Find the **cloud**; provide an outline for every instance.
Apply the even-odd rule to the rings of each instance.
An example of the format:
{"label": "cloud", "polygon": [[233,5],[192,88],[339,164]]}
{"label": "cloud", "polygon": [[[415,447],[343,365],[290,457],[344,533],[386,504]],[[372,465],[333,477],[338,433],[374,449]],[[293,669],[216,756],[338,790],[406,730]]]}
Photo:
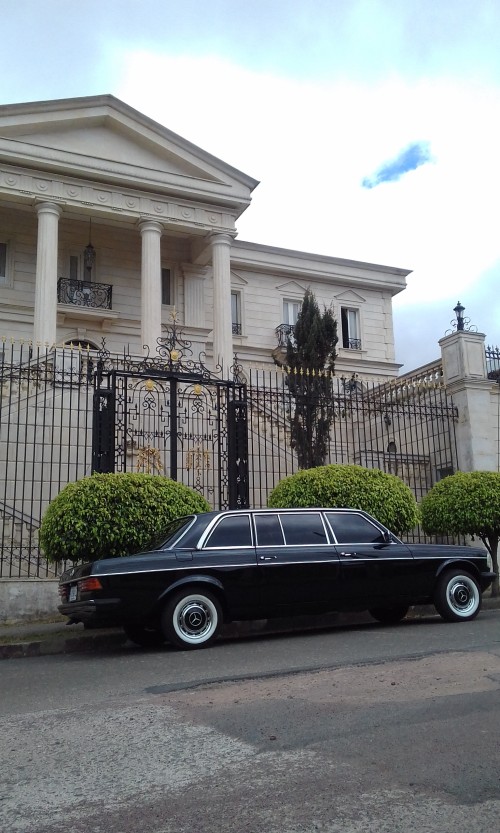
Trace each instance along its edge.
{"label": "cloud", "polygon": [[412,143],[406,148],[393,160],[382,164],[371,177],[366,177],[361,181],[364,188],[371,189],[384,182],[393,182],[398,180],[406,173],[416,169],[432,160],[429,142],[420,141]]}

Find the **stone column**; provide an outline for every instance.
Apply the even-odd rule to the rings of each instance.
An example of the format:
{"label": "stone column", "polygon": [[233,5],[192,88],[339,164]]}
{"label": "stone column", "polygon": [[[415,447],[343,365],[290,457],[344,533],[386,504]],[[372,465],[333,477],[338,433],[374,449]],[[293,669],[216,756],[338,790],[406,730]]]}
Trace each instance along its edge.
{"label": "stone column", "polygon": [[157,339],[161,337],[161,255],[160,242],[163,229],[162,225],[158,222],[150,220],[144,220],[139,225],[142,241],[141,288],[141,343],[144,349],[149,347],[151,355],[155,355],[158,344]]}
{"label": "stone column", "polygon": [[458,410],[458,422],[456,428],[457,452],[459,469],[466,472],[478,470],[496,470],[497,466],[495,417],[496,410],[493,406],[492,399],[494,384],[487,378],[485,352],[485,335],[468,331],[458,331],[439,340],[441,349],[444,381],[448,393],[452,395],[454,404]]}
{"label": "stone column", "polygon": [[56,203],[46,202],[37,205],[38,225],[35,297],[34,324],[34,344],[40,343],[52,346],[56,342],[57,324],[57,279],[58,257],[58,225],[62,210]]}
{"label": "stone column", "polygon": [[230,255],[232,240],[231,235],[222,233],[213,233],[210,237],[212,249],[213,283],[213,347],[214,363],[222,367],[224,378],[229,378],[233,360],[232,324],[231,309]]}

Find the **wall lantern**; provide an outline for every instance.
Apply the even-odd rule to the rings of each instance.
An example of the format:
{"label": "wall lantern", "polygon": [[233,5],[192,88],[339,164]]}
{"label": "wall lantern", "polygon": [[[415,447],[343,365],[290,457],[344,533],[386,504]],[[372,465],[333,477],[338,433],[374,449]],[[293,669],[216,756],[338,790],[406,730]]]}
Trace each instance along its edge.
{"label": "wall lantern", "polygon": [[91,242],[91,217],[89,220],[89,244],[85,247],[83,255],[84,259],[84,266],[88,274],[89,281],[91,278],[91,274],[96,258],[96,252]]}

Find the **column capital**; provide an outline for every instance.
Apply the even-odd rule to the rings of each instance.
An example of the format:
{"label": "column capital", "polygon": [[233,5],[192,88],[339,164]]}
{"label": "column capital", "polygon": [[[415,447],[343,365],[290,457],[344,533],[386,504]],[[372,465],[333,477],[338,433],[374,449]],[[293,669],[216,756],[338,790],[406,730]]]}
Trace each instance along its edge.
{"label": "column capital", "polygon": [[138,221],[138,227],[140,231],[141,235],[145,232],[155,232],[161,235],[163,233],[164,229],[163,225],[158,221],[150,219],[143,218]]}
{"label": "column capital", "polygon": [[61,206],[57,203],[50,201],[37,201],[35,204],[35,209],[38,215],[43,214],[51,214],[56,216],[59,218],[62,214],[63,210]]}
{"label": "column capital", "polygon": [[236,235],[231,234],[226,232],[221,232],[213,231],[209,233],[208,238],[212,245],[226,245],[230,247]]}

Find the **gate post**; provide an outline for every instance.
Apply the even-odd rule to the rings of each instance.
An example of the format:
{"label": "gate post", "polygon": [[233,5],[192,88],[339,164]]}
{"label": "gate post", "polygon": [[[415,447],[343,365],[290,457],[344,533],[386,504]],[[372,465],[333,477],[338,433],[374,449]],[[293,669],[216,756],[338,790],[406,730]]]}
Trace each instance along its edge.
{"label": "gate post", "polygon": [[236,509],[249,508],[249,473],[248,450],[248,433],[246,387],[244,388],[244,400],[231,400],[228,404],[228,467],[229,509]]}
{"label": "gate post", "polygon": [[92,473],[112,473],[115,469],[115,376],[113,372],[107,374],[107,387],[103,387],[103,374],[99,367],[95,373],[94,383],[92,437]]}

